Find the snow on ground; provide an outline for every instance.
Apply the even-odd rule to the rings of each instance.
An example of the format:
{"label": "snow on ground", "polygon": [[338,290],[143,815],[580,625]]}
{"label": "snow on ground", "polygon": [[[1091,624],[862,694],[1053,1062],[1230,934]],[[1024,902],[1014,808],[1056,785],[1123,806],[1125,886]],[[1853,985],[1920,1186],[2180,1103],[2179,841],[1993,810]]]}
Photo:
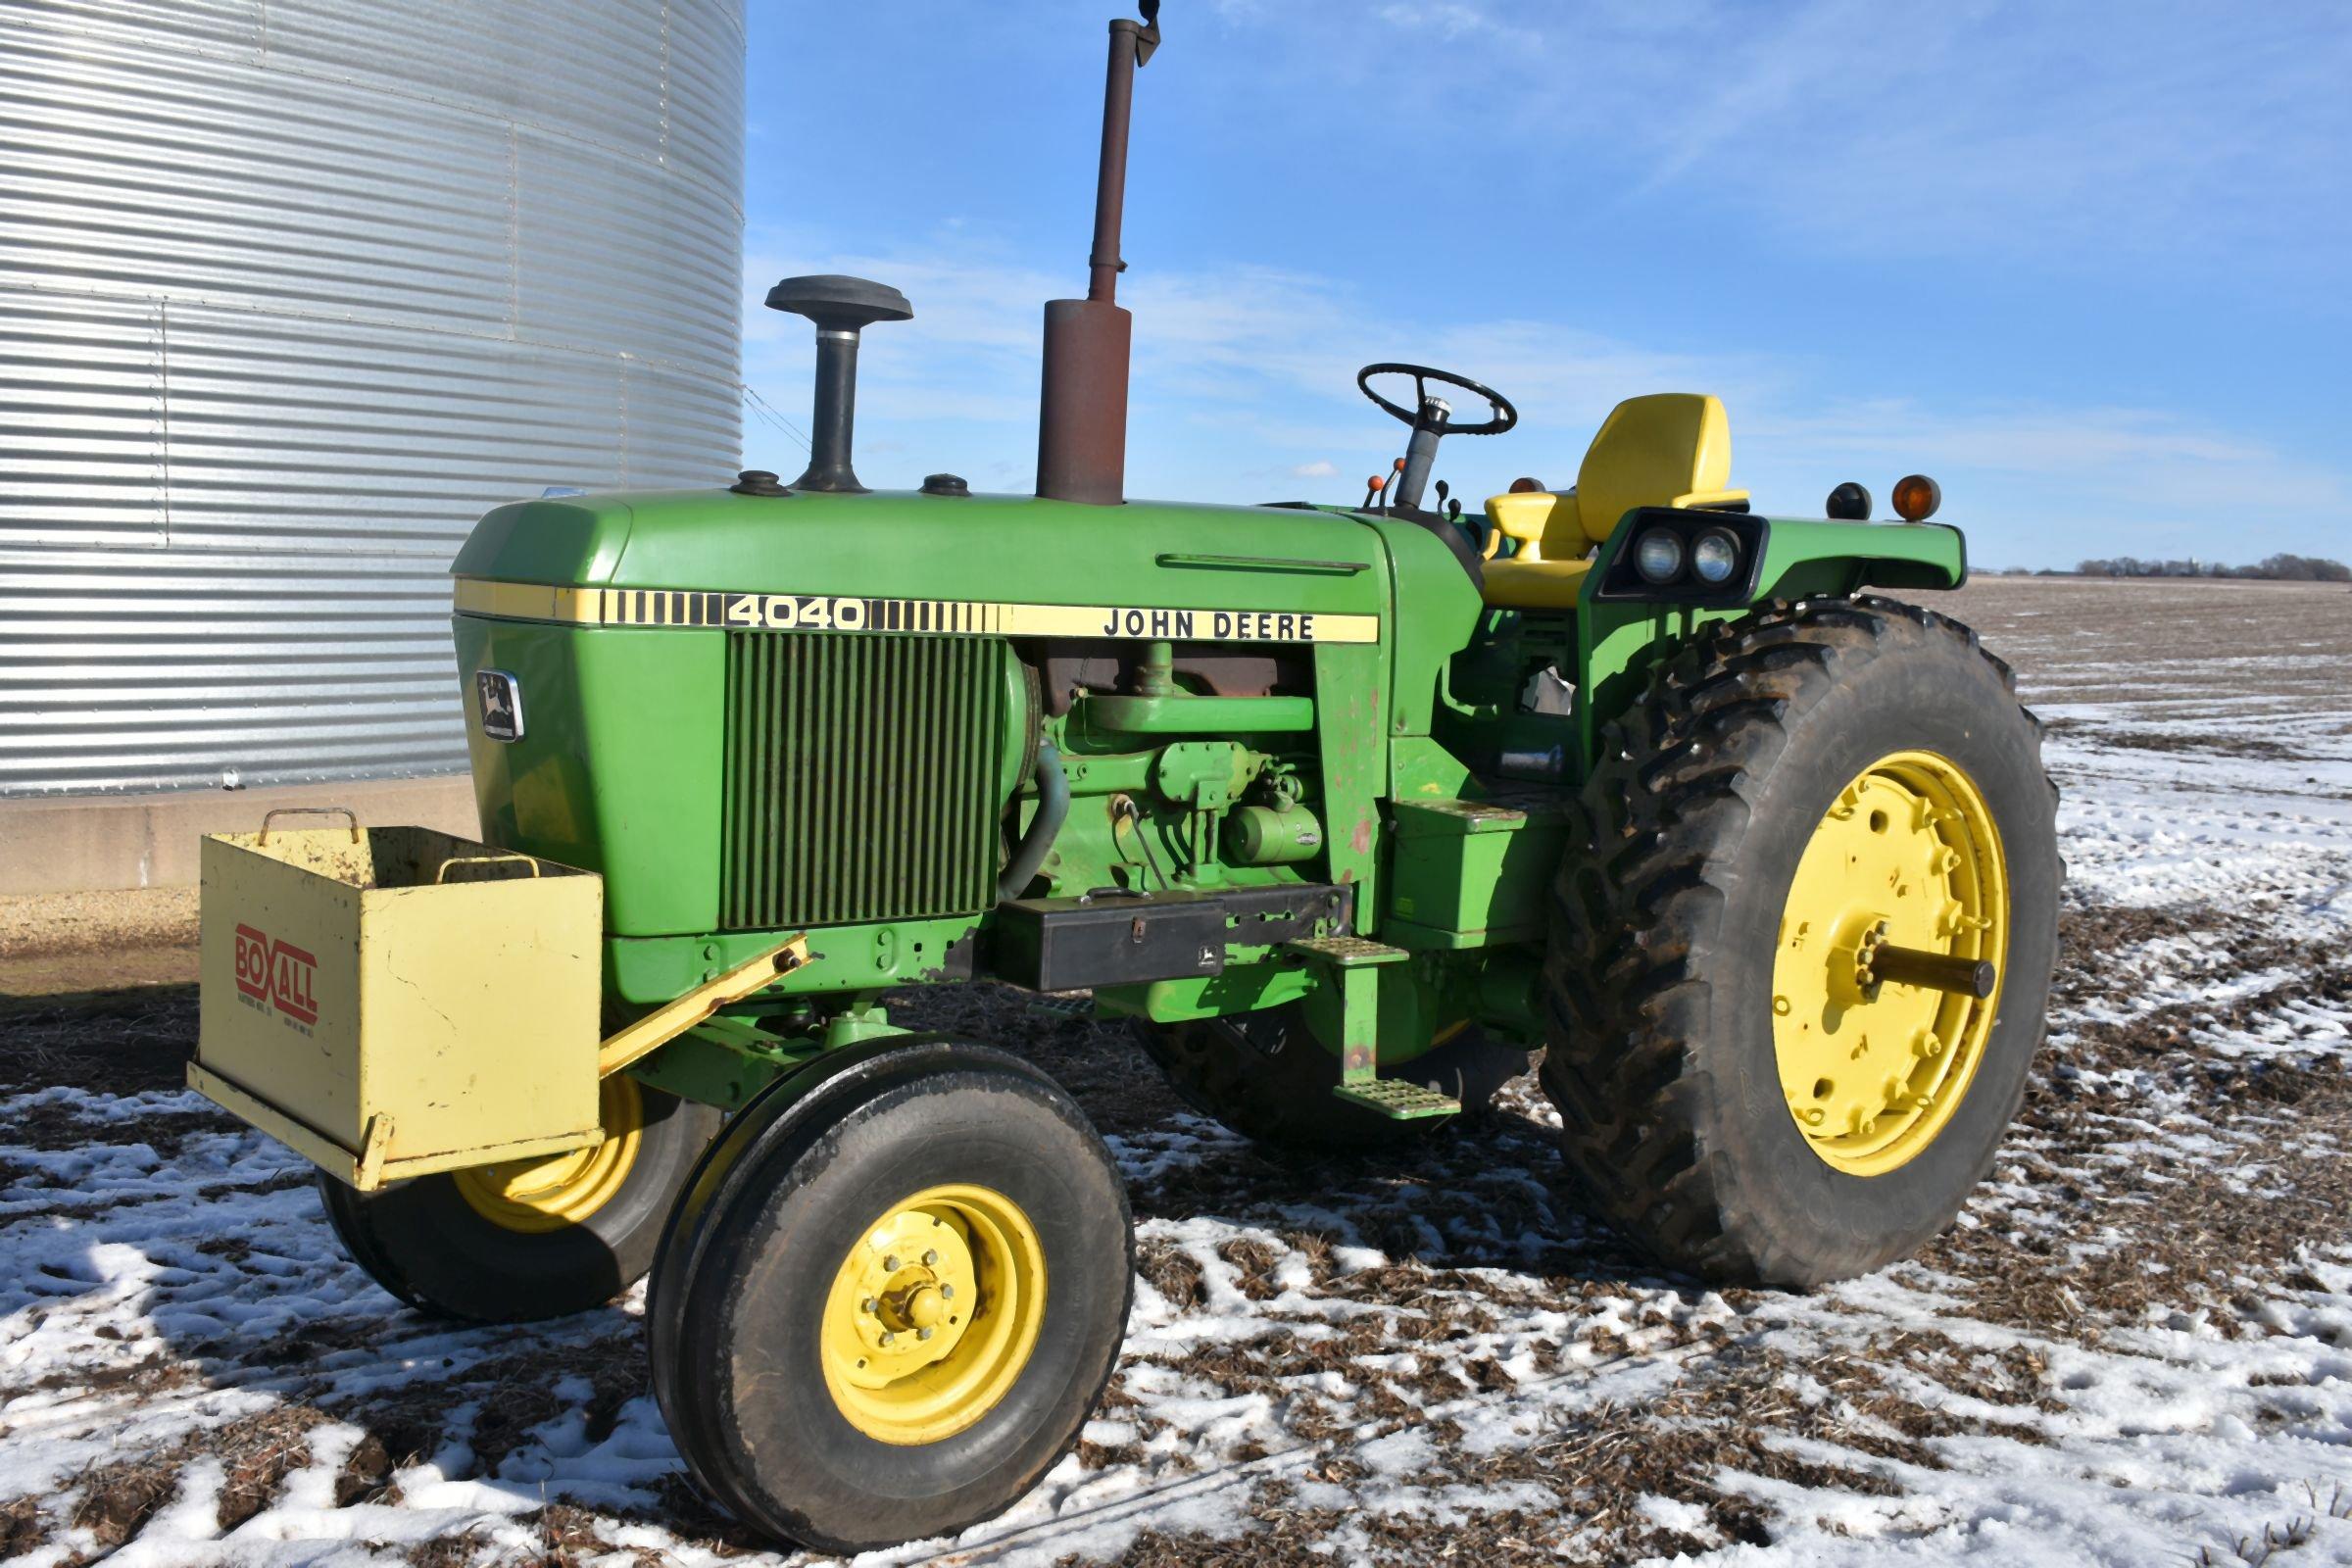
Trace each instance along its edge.
{"label": "snow on ground", "polygon": [[[1549,1111],[1523,1079],[1494,1114],[1408,1152],[1309,1165],[1280,1165],[1178,1106],[1122,1036],[982,987],[910,998],[903,1011],[1029,1052],[1086,1102],[1128,1172],[1143,1254],[1135,1316],[1113,1389],[1078,1449],[1002,1520],[875,1561],[1349,1561],[2119,1564],[2352,1563],[2352,595],[2247,585],[2112,586],[1988,580],[1949,607],[1979,625],[2048,718],[2072,882],[2052,1040],[2020,1126],[1959,1225],[1913,1262],[1811,1297],[1710,1289],[1659,1273],[1584,1217],[1558,1181]],[[338,1254],[299,1162],[176,1087],[194,1026],[192,996],[172,988],[14,1010],[0,1030],[0,1555],[27,1563],[685,1563],[771,1560],[686,1487],[642,1371],[641,1301],[536,1329],[453,1330],[403,1310]]]}

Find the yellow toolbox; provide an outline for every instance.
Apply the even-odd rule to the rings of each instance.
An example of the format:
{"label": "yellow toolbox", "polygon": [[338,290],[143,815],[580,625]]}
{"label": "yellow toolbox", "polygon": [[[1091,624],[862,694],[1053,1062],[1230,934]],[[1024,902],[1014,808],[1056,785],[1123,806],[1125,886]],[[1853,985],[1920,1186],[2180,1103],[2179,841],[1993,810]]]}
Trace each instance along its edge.
{"label": "yellow toolbox", "polygon": [[189,1085],[362,1192],[404,1177],[587,1147],[599,1142],[602,879],[594,874],[416,826],[274,829],[267,819],[258,833],[208,836],[201,848],[201,1034]]}

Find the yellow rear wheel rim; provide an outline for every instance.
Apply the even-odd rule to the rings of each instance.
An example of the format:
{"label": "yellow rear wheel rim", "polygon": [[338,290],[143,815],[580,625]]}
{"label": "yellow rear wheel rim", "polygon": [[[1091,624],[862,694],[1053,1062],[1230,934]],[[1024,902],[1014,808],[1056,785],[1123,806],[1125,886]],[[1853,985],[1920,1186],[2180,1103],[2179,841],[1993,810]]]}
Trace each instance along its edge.
{"label": "yellow rear wheel rim", "polygon": [[[1790,1113],[1814,1153],[1838,1171],[1861,1177],[1884,1176],[1920,1154],[1949,1126],[1984,1055],[2005,976],[2011,903],[1998,828],[1982,794],[1959,765],[1932,752],[1904,751],[1883,757],[1842,788],[1807,843],[1790,885],[1779,926],[1771,1004],[1778,1070]],[[1984,999],[1893,982],[1863,983],[1873,941],[1994,963],[1994,994]]]}
{"label": "yellow rear wheel rim", "polygon": [[890,1206],[868,1224],[838,1269],[823,1308],[820,1352],[826,1386],[838,1409],[859,1433],[902,1446],[938,1442],[973,1426],[1010,1391],[1034,1350],[1044,1319],[1047,1280],[1044,1250],[1026,1213],[1004,1194],[969,1184],[928,1187]]}
{"label": "yellow rear wheel rim", "polygon": [[607,1136],[593,1147],[545,1157],[467,1168],[453,1174],[458,1193],[475,1212],[504,1229],[528,1234],[550,1233],[586,1221],[624,1188],[639,1154],[644,1125],[642,1097],[635,1080],[616,1074],[604,1080],[600,1090],[600,1119]]}

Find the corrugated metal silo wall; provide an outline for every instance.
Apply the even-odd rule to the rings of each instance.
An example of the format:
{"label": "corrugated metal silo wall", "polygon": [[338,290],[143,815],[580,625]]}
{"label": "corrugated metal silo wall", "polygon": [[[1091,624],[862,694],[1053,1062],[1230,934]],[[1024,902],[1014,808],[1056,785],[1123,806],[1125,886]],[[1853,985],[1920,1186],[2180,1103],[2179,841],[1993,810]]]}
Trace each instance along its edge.
{"label": "corrugated metal silo wall", "polygon": [[721,482],[738,464],[744,41],[742,0],[0,0],[0,795],[210,786],[394,775],[463,768],[465,758],[448,623],[448,559],[483,510],[553,484],[656,486]]}

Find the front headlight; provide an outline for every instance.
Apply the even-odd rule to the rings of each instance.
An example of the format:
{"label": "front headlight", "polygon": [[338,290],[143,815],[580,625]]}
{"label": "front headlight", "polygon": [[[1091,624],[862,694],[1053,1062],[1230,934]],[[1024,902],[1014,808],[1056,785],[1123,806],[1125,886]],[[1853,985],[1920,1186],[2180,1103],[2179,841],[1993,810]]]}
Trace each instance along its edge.
{"label": "front headlight", "polygon": [[1692,571],[1700,580],[1712,586],[1723,584],[1732,578],[1739,564],[1740,553],[1738,541],[1727,529],[1713,528],[1700,534],[1691,546],[1690,559]]}
{"label": "front headlight", "polygon": [[1662,528],[1653,528],[1642,536],[1636,545],[1636,566],[1642,578],[1651,584],[1662,585],[1672,581],[1682,571],[1684,549],[1681,539],[1672,531]]}

